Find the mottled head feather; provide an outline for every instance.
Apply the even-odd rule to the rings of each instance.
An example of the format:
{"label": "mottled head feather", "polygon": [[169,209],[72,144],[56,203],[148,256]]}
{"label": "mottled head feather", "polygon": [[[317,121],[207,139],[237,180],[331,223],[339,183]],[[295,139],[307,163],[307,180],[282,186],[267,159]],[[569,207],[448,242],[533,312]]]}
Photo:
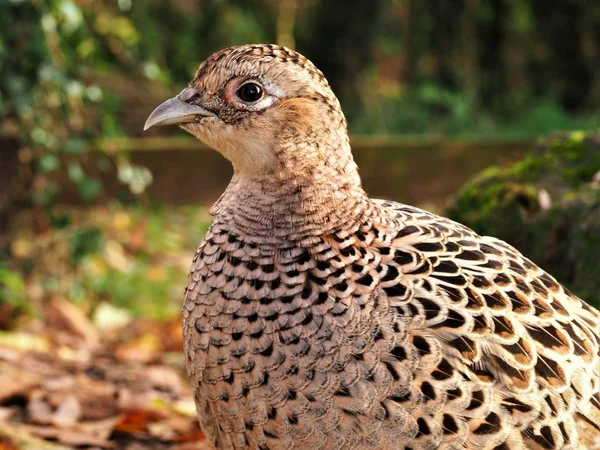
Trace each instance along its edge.
{"label": "mottled head feather", "polygon": [[[304,56],[288,48],[270,44],[254,44],[232,47],[216,52],[200,65],[188,89],[194,92],[189,101],[215,114],[218,120],[203,118],[197,122],[183,124],[183,128],[220,152],[231,161],[237,173],[271,173],[292,168],[296,174],[301,173],[302,166],[313,167],[318,164],[329,164],[332,150],[337,158],[330,164],[347,166],[351,158],[347,134],[347,124],[340,105],[322,72]],[[237,88],[248,82],[257,82],[264,90],[264,98],[254,104],[238,102],[236,96]]]}
{"label": "mottled head feather", "polygon": [[243,64],[251,62],[252,66],[265,64],[271,64],[275,62],[293,66],[292,70],[296,71],[300,69],[305,71],[316,81],[327,87],[330,87],[323,73],[310,61],[305,57],[299,53],[286,47],[273,44],[250,44],[227,48],[214,53],[201,64],[195,75],[193,82],[200,79],[207,74],[215,70],[238,70],[240,75],[253,75]]}

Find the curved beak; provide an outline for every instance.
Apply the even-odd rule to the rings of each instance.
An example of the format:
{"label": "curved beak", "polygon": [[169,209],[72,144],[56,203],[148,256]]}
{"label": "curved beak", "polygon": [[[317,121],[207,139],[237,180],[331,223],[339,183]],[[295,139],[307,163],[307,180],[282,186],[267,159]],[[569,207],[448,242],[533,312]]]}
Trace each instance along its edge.
{"label": "curved beak", "polygon": [[187,103],[180,97],[189,98],[188,92],[189,88],[184,90],[178,95],[157,106],[147,119],[144,126],[144,131],[154,126],[159,126],[192,122],[196,121],[198,117],[217,117],[214,113],[195,105]]}

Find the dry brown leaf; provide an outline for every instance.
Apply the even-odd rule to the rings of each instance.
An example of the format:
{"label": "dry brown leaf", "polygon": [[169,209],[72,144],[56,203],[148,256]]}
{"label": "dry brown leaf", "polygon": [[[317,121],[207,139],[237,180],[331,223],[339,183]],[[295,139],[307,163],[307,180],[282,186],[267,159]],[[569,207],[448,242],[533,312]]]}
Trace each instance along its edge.
{"label": "dry brown leaf", "polygon": [[123,410],[120,421],[115,426],[115,431],[129,433],[146,432],[150,421],[157,421],[163,418],[164,415],[154,410],[146,409],[132,409]]}
{"label": "dry brown leaf", "polygon": [[[206,438],[204,434],[198,425],[197,421],[194,421],[194,426],[189,434],[182,435],[174,441],[182,443],[186,442],[191,443],[206,442]],[[199,447],[202,448],[206,448],[210,449],[211,447],[207,445],[206,447]]]}
{"label": "dry brown leaf", "polygon": [[[177,415],[172,415],[161,421],[150,423],[148,426],[148,430],[151,435],[165,441],[173,441],[180,442],[193,440],[193,438],[199,430],[196,418],[193,419]],[[200,440],[205,439],[202,434]]]}
{"label": "dry brown leaf", "polygon": [[160,343],[158,335],[149,333],[139,336],[134,340],[118,347],[115,352],[115,356],[122,361],[138,362],[143,363],[148,363],[157,360],[159,357],[161,349]]}
{"label": "dry brown leaf", "polygon": [[163,324],[163,329],[160,335],[162,338],[162,342],[164,351],[171,352],[182,352],[183,346],[183,339],[181,329],[181,321],[179,317]]}
{"label": "dry brown leaf", "polygon": [[57,329],[66,331],[82,339],[87,343],[93,346],[97,346],[100,340],[99,336],[95,328],[89,319],[79,308],[60,297],[53,297],[48,306],[46,312],[46,320],[48,325]]}
{"label": "dry brown leaf", "polygon": [[103,440],[108,440],[112,434],[115,426],[121,418],[117,416],[106,419],[97,421],[81,422],[77,424],[77,428],[82,431],[98,439]]}
{"label": "dry brown leaf", "polygon": [[127,244],[128,250],[133,253],[136,253],[146,248],[146,224],[139,224],[142,226],[138,226],[131,231],[129,242]]}
{"label": "dry brown leaf", "polygon": [[20,353],[14,350],[8,349],[9,348],[0,347],[0,360],[10,361],[14,361],[20,357]]}
{"label": "dry brown leaf", "polygon": [[47,427],[32,425],[23,425],[23,429],[29,433],[43,438],[56,440],[63,444],[73,446],[93,446],[105,449],[110,449],[115,448],[115,443],[104,439],[99,439],[93,435],[75,428],[71,429]]}
{"label": "dry brown leaf", "polygon": [[0,329],[9,329],[17,316],[17,308],[9,303],[0,303]]}
{"label": "dry brown leaf", "polygon": [[181,377],[171,368],[163,365],[153,365],[145,369],[144,374],[152,388],[160,390],[162,392],[167,392],[178,396],[181,395],[183,389]]}
{"label": "dry brown leaf", "polygon": [[9,420],[14,414],[15,412],[14,408],[4,407],[0,407],[0,422],[5,422]]}
{"label": "dry brown leaf", "polygon": [[10,442],[6,441],[3,441],[1,437],[0,440],[0,450],[19,450],[17,447],[13,446]]}
{"label": "dry brown leaf", "polygon": [[95,380],[83,374],[80,374],[74,377],[65,377],[45,383],[49,403],[55,408],[59,408],[69,396],[75,396],[80,408],[80,416],[82,420],[94,421],[112,417],[118,414],[118,410],[115,386],[108,382]]}
{"label": "dry brown leaf", "polygon": [[13,424],[6,424],[0,423],[0,441],[9,449],[15,448],[19,450],[71,450],[70,448],[59,444],[45,441],[36,437],[29,433],[26,427]]}
{"label": "dry brown leaf", "polygon": [[82,415],[82,409],[79,400],[74,395],[70,395],[65,398],[52,415],[51,422],[58,427],[69,427],[75,425],[80,419]]}
{"label": "dry brown leaf", "polygon": [[[57,316],[65,311],[55,299],[54,308],[53,329],[40,321],[26,329],[30,333],[14,333],[4,340],[13,344],[0,349],[0,401],[11,401],[6,408],[0,407],[0,423],[14,421],[19,434],[27,437],[24,441],[36,443],[22,446],[0,434],[0,444],[13,445],[6,449],[49,450],[82,447],[98,449],[161,449],[170,448],[196,450],[205,448],[205,439],[198,427],[191,394],[182,372],[183,364],[177,359],[170,365],[159,362],[168,360],[164,356],[167,348],[180,353],[180,326],[178,322],[160,323],[136,319],[118,333],[106,333],[95,348],[70,329],[56,330]],[[40,347],[27,344],[29,337],[44,340],[45,352],[39,352]],[[64,349],[78,354],[65,357],[61,356]],[[47,443],[43,439],[55,441],[61,444]],[[21,341],[20,336],[27,336],[26,342]]]}
{"label": "dry brown leaf", "polygon": [[34,373],[24,372],[4,362],[0,362],[0,402],[4,402],[9,399],[15,397],[28,397],[28,396],[32,389],[39,385],[41,381],[41,377]]}
{"label": "dry brown leaf", "polygon": [[53,409],[48,402],[44,392],[40,390],[36,390],[30,395],[27,407],[29,417],[31,422],[42,424],[47,424],[51,423],[53,413]]}

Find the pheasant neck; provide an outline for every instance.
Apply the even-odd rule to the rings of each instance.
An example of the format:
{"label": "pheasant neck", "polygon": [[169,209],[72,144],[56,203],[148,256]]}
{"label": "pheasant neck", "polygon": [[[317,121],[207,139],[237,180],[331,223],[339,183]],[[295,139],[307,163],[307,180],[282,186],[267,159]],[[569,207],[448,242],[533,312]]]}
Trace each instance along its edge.
{"label": "pheasant neck", "polygon": [[[327,155],[322,154],[302,160],[294,160],[293,155],[307,154],[306,148],[301,151],[294,152],[292,148],[279,148],[277,152],[288,156],[278,159],[283,162],[275,171],[261,175],[236,172],[225,192],[213,207],[211,213],[216,216],[216,221],[227,226],[230,231],[256,243],[264,243],[275,244],[283,242],[297,242],[338,230],[350,228],[363,218],[368,207],[368,198],[362,188],[359,176],[346,139],[344,145],[334,150],[327,151]],[[323,153],[318,145],[313,151]],[[316,166],[309,161],[320,161]]]}

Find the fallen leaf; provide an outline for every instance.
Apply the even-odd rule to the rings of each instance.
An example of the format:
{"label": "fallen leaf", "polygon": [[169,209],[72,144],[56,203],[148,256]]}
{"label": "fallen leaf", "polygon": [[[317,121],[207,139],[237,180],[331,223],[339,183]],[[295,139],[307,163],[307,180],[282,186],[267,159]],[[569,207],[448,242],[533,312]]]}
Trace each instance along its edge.
{"label": "fallen leaf", "polygon": [[11,246],[12,253],[14,257],[21,259],[28,258],[32,254],[34,247],[34,239],[31,235],[27,237],[20,237],[14,240]]}
{"label": "fallen leaf", "polygon": [[115,231],[121,232],[127,230],[131,225],[131,218],[129,214],[125,211],[120,211],[115,213],[112,219],[112,226]]}
{"label": "fallen leaf", "polygon": [[[27,322],[26,328],[30,333],[3,333],[4,340],[10,342],[11,346],[0,347],[0,400],[5,399],[4,407],[0,407],[0,445],[10,445],[9,450],[52,450],[79,447],[101,450],[118,449],[163,450],[167,448],[182,450],[208,449],[205,439],[198,426],[193,399],[183,373],[184,368],[181,351],[165,354],[164,348],[180,337],[180,325],[176,321],[164,323],[132,319],[125,328],[114,333],[104,333],[94,349],[83,339],[54,328],[48,329],[46,323],[39,321]],[[15,424],[13,436],[25,436],[24,441],[15,441],[2,435],[1,425],[10,421]],[[39,341],[48,349],[44,352],[31,350],[40,348]],[[165,359],[172,361],[172,365],[164,364]],[[34,346],[27,341],[31,336]]]}
{"label": "fallen leaf", "polygon": [[89,348],[74,348],[62,345],[56,351],[56,355],[61,359],[67,361],[85,362],[89,362],[91,357],[90,350]]}
{"label": "fallen leaf", "polygon": [[6,424],[0,423],[0,444],[7,446],[3,450],[15,448],[19,450],[71,450],[71,449],[62,445],[50,442],[37,438],[27,431],[26,427],[13,424]]}
{"label": "fallen leaf", "polygon": [[6,348],[0,347],[0,360],[10,361],[14,361],[20,357],[20,353],[16,351]]}
{"label": "fallen leaf", "polygon": [[97,421],[81,422],[77,425],[77,428],[86,433],[93,436],[97,439],[104,440],[108,440],[113,432],[115,425],[119,422],[119,417],[115,416],[107,419]]}
{"label": "fallen leaf", "polygon": [[93,324],[99,329],[109,331],[123,328],[131,322],[132,318],[131,314],[127,310],[116,307],[106,302],[102,302],[96,309],[93,316]]}
{"label": "fallen leaf", "polygon": [[0,407],[0,422],[5,422],[9,420],[14,414],[14,412],[15,412],[13,408],[4,407]]}
{"label": "fallen leaf", "polygon": [[147,431],[148,424],[149,422],[159,420],[165,416],[154,410],[146,409],[129,409],[124,411],[123,412],[120,421],[115,426],[115,431],[127,432],[127,433]]}
{"label": "fallen leaf", "polygon": [[118,347],[115,352],[115,356],[122,361],[133,361],[143,363],[147,363],[157,359],[159,355],[160,347],[159,337],[155,334],[143,334],[134,340]]}
{"label": "fallen leaf", "polygon": [[28,397],[32,389],[41,383],[41,378],[39,375],[32,373],[24,373],[17,368],[10,366],[6,363],[0,363],[0,402],[4,402],[10,398],[19,397],[27,398]]}
{"label": "fallen leaf", "polygon": [[162,392],[167,392],[179,396],[182,392],[182,381],[179,375],[174,370],[169,367],[161,365],[154,365],[146,368],[144,375],[147,379],[151,387]]}
{"label": "fallen leaf", "polygon": [[181,355],[182,353],[183,345],[181,325],[181,319],[178,317],[165,323],[164,322],[160,335],[162,338],[162,342],[164,350],[168,352],[176,352]]}
{"label": "fallen leaf", "polygon": [[56,440],[63,444],[73,446],[92,446],[110,449],[115,447],[114,443],[104,439],[99,439],[92,435],[76,428],[72,429],[57,428],[29,425],[24,425],[22,428],[31,434],[44,438]]}
{"label": "fallen leaf", "polygon": [[80,408],[80,416],[82,420],[91,421],[104,419],[117,415],[118,411],[115,386],[108,382],[95,380],[85,375],[81,374],[75,377],[56,379],[49,383],[45,383],[46,390],[49,403],[55,408],[60,408],[70,396],[75,396]]}
{"label": "fallen leaf", "polygon": [[93,346],[97,346],[100,340],[97,331],[84,312],[76,306],[62,298],[58,297],[54,297],[47,306],[46,315],[46,320],[49,325],[58,329],[64,330],[81,338],[87,343]]}
{"label": "fallen leaf", "polygon": [[28,405],[28,413],[30,421],[40,424],[47,424],[51,423],[53,413],[53,409],[49,403],[43,391],[37,390],[30,395]]}
{"label": "fallen leaf", "polygon": [[174,403],[173,406],[174,411],[182,415],[195,418],[197,417],[197,412],[194,400],[190,397],[186,397],[179,400]]}
{"label": "fallen leaf", "polygon": [[135,265],[133,259],[127,255],[122,245],[117,240],[110,240],[106,242],[103,255],[106,262],[111,268],[126,273],[132,271]]}
{"label": "fallen leaf", "polygon": [[82,409],[78,399],[73,395],[69,395],[64,399],[52,416],[51,421],[53,424],[59,427],[67,427],[75,425],[78,422],[82,415]]}
{"label": "fallen leaf", "polygon": [[49,345],[48,340],[44,337],[24,332],[0,332],[0,347],[7,347],[14,350],[20,351],[24,351],[47,352],[49,349]]}

